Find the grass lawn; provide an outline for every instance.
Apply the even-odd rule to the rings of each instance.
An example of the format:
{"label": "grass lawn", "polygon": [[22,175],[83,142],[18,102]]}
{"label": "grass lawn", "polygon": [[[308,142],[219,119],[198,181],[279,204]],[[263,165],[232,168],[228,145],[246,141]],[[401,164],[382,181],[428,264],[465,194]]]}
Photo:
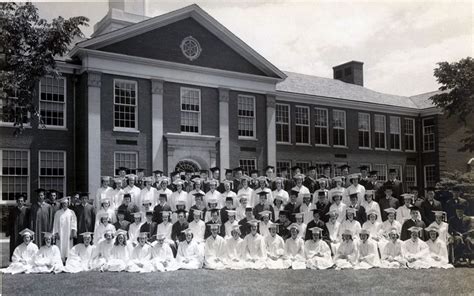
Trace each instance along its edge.
{"label": "grass lawn", "polygon": [[210,295],[235,295],[250,294],[254,295],[341,294],[351,295],[358,294],[387,295],[474,295],[474,269],[464,268],[457,268],[449,270],[387,270],[383,269],[363,270],[344,270],[340,271],[332,270],[321,271],[305,270],[255,270],[235,271],[231,270],[219,271],[202,270],[192,271],[180,271],[164,273],[135,274],[131,273],[107,273],[91,272],[75,274],[39,274],[1,275],[1,294],[6,295],[138,295],[140,294],[175,295],[205,294]]}

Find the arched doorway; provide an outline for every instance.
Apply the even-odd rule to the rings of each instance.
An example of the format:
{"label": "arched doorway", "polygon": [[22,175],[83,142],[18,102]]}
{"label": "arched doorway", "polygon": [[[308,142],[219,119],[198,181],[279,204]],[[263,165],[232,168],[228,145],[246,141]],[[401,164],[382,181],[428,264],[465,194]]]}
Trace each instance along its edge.
{"label": "arched doorway", "polygon": [[186,170],[190,170],[193,172],[199,172],[200,168],[200,166],[195,162],[191,160],[180,160],[175,167],[175,171],[183,172]]}

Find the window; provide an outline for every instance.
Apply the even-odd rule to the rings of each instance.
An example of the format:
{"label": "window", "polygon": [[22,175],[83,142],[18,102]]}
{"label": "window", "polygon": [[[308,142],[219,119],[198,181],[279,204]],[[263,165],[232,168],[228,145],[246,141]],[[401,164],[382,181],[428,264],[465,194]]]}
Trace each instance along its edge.
{"label": "window", "polygon": [[390,116],[390,149],[393,150],[401,150],[401,124],[400,117],[396,117]]}
{"label": "window", "polygon": [[417,185],[416,170],[416,166],[412,165],[406,165],[405,168],[405,181],[407,188],[412,187],[410,186],[415,186]]}
{"label": "window", "polygon": [[399,180],[401,181],[403,180],[402,177],[403,168],[402,165],[397,165],[391,164],[393,165],[389,165],[389,169],[395,169],[397,173],[396,177],[398,181]]}
{"label": "window", "polygon": [[334,173],[334,177],[341,176],[342,176],[342,171],[340,167],[343,165],[347,165],[347,162],[337,162],[333,164],[334,170],[333,168]]}
{"label": "window", "polygon": [[324,174],[324,165],[328,164],[326,163],[328,162],[316,162],[318,163],[314,163],[315,168],[316,166],[317,175],[319,176],[323,174]]}
{"label": "window", "polygon": [[300,106],[296,106],[295,109],[295,114],[296,136],[296,143],[305,144],[309,144],[309,109],[308,107]]}
{"label": "window", "polygon": [[17,194],[26,194],[29,196],[29,157],[29,150],[24,150],[2,149],[0,152],[0,165],[1,169],[0,174],[0,182],[1,202],[14,201]]}
{"label": "window", "polygon": [[315,108],[315,144],[318,145],[329,145],[328,119],[328,111],[327,109]]}
{"label": "window", "polygon": [[238,95],[238,136],[241,137],[255,138],[256,133],[255,132],[256,128],[255,107],[255,97],[251,96],[243,95]]}
{"label": "window", "polygon": [[405,118],[404,121],[404,129],[405,149],[407,151],[415,151],[415,120],[413,119]]}
{"label": "window", "polygon": [[114,80],[114,128],[121,130],[137,130],[137,83],[133,81],[119,80]]}
{"label": "window", "polygon": [[385,116],[381,115],[374,115],[374,125],[375,137],[375,141],[374,145],[376,149],[386,149],[385,139],[386,127],[386,121]]}
{"label": "window", "polygon": [[359,140],[359,147],[362,148],[369,148],[371,147],[370,142],[370,114],[366,113],[358,113],[358,120]]}
{"label": "window", "polygon": [[[26,108],[24,107],[15,106],[16,102],[14,101],[18,99],[15,97],[6,98],[0,97],[0,123],[3,123],[5,125],[12,125],[12,127],[15,121],[13,117],[17,114],[22,114],[22,112]],[[22,117],[24,118],[22,120],[24,125],[29,125],[30,117],[30,112],[26,112],[26,115]]]}
{"label": "window", "polygon": [[374,170],[378,171],[377,178],[378,176],[377,180],[385,182],[386,180],[387,182],[387,166],[384,164],[374,164]]}
{"label": "window", "polygon": [[39,187],[49,190],[50,189],[54,189],[62,192],[66,192],[66,153],[63,151],[39,151]]}
{"label": "window", "polygon": [[334,137],[333,142],[334,146],[341,146],[345,147],[346,145],[346,135],[345,131],[346,127],[346,117],[345,119],[346,114],[345,111],[337,110],[333,110],[333,135]]}
{"label": "window", "polygon": [[200,89],[185,88],[183,87],[180,89],[181,115],[180,131],[186,133],[200,133],[200,106],[201,94]]}
{"label": "window", "polygon": [[424,165],[425,184],[425,188],[428,187],[433,187],[435,186],[437,182],[436,169],[435,165],[426,165],[425,167]]}
{"label": "window", "polygon": [[118,176],[118,168],[121,167],[125,167],[129,169],[130,173],[134,174],[135,172],[136,174],[136,168],[138,168],[138,153],[136,152],[130,152],[123,151],[119,152],[115,152],[114,155],[114,174]]}
{"label": "window", "polygon": [[66,126],[65,120],[66,112],[66,80],[64,77],[54,78],[49,76],[41,78],[39,86],[40,99],[39,100],[39,109],[42,122],[45,126],[64,127]]}
{"label": "window", "polygon": [[249,159],[240,159],[239,162],[240,166],[247,175],[250,175],[250,171],[252,170],[256,170],[257,168],[256,164],[256,160],[255,158],[251,158]]}
{"label": "window", "polygon": [[302,161],[297,161],[299,162],[295,162],[295,166],[297,166],[301,167],[301,173],[303,174],[307,174],[308,170],[308,169],[311,165],[311,163],[310,162]]}
{"label": "window", "polygon": [[289,116],[290,111],[290,107],[289,105],[281,104],[276,104],[276,141],[278,142],[285,143],[289,143],[290,141],[290,114]]}
{"label": "window", "polygon": [[423,148],[425,152],[435,151],[435,138],[434,127],[435,129],[434,122],[434,118],[430,118],[428,119],[423,119]]}
{"label": "window", "polygon": [[281,176],[281,171],[284,167],[285,168],[289,170],[290,170],[291,166],[291,161],[281,160],[280,160],[276,162],[276,172],[278,176]]}
{"label": "window", "polygon": [[369,167],[368,168],[367,172],[370,172],[372,169],[372,165],[369,163],[365,162],[361,162],[360,164],[359,162],[359,167],[365,166]]}

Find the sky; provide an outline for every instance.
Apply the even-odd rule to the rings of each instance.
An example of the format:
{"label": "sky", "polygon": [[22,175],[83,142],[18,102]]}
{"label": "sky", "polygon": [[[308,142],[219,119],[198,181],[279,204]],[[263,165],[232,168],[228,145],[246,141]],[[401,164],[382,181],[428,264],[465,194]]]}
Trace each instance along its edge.
{"label": "sky", "polygon": [[[323,77],[332,77],[332,67],[353,60],[364,62],[364,86],[374,90],[386,93],[407,96],[433,91],[439,87],[433,74],[436,63],[443,61],[453,62],[468,56],[473,56],[473,1],[404,1],[400,0],[384,1],[309,1],[275,0],[271,1],[255,0],[227,1],[223,0],[191,1],[148,1],[146,3],[146,15],[152,17],[195,3],[200,6],[237,36],[281,70],[296,72]],[[90,18],[90,26],[82,30],[87,37],[93,32],[93,27],[108,11],[108,1],[96,2],[92,1],[74,2],[61,2],[36,2],[41,17],[51,19],[58,16],[69,17],[81,15]]]}

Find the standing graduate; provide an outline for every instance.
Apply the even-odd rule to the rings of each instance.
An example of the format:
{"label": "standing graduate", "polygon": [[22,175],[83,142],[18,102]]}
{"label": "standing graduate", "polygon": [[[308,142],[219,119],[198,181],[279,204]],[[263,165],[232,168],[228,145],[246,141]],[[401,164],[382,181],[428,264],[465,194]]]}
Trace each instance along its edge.
{"label": "standing graduate", "polygon": [[327,243],[322,240],[323,234],[324,229],[317,227],[313,227],[308,229],[312,234],[312,239],[307,240],[304,246],[304,250],[306,261],[306,267],[310,269],[328,269],[334,265],[331,255],[331,250]]}
{"label": "standing graduate", "polygon": [[91,245],[92,239],[92,232],[85,232],[80,234],[82,238],[83,243],[80,243],[76,245],[69,251],[69,255],[66,262],[64,271],[70,273],[76,273],[90,270],[89,264],[93,254],[94,254],[96,246]]}
{"label": "standing graduate", "polygon": [[38,193],[38,198],[36,203],[31,206],[30,217],[30,228],[35,232],[33,232],[35,236],[34,240],[37,242],[38,246],[41,246],[43,241],[43,232],[49,232],[52,230],[54,217],[52,206],[45,202],[45,190],[40,188],[35,191]]}
{"label": "standing graduate", "polygon": [[130,257],[130,260],[127,269],[128,272],[133,272],[146,273],[154,271],[154,267],[151,262],[152,254],[152,246],[147,242],[148,234],[149,233],[143,232],[138,235],[138,244],[134,247]]}
{"label": "standing graduate", "polygon": [[232,230],[236,225],[239,226],[238,222],[236,219],[236,211],[234,210],[227,210],[228,217],[228,221],[224,223],[225,238],[231,237],[232,236],[231,234]]}
{"label": "standing graduate", "polygon": [[258,224],[258,220],[251,220],[247,222],[250,226],[250,233],[245,236],[244,241],[246,261],[246,267],[252,269],[264,269],[266,265],[265,266],[266,258],[266,253],[264,237],[257,232]]}
{"label": "standing graduate", "polygon": [[380,266],[380,259],[378,251],[377,243],[373,240],[369,238],[371,233],[366,229],[362,229],[359,234],[360,239],[357,246],[357,250],[358,252],[356,264],[354,268],[357,269],[368,269]]}
{"label": "standing graduate", "polygon": [[142,205],[138,203],[141,191],[141,189],[137,186],[136,185],[137,180],[137,176],[133,174],[129,174],[128,176],[127,174],[128,185],[124,190],[125,193],[129,193],[131,198],[131,203],[135,204],[139,209]]}
{"label": "standing graduate", "polygon": [[346,215],[346,210],[347,206],[343,203],[342,202],[342,198],[343,190],[339,190],[333,189],[329,192],[329,197],[332,202],[331,207],[330,205],[329,211],[333,211],[337,212],[338,222],[342,223],[345,219]]}
{"label": "standing graduate", "polygon": [[[95,227],[96,213],[95,208],[89,202],[89,194],[90,193],[86,192],[79,193],[80,199],[80,204],[74,207],[74,211],[77,219],[77,232],[82,233],[93,232]],[[83,236],[79,236],[77,242],[83,242]]]}
{"label": "standing graduate", "polygon": [[285,243],[282,237],[277,234],[277,224],[270,221],[268,227],[269,231],[269,235],[265,237],[264,241],[265,241],[266,250],[267,254],[266,263],[266,267],[269,269],[288,269],[291,265],[291,261],[285,258]]}
{"label": "standing graduate", "polygon": [[261,176],[257,178],[258,182],[258,188],[255,188],[251,196],[251,199],[250,204],[255,207],[261,202],[261,198],[264,194],[266,198],[265,203],[265,204],[269,205],[273,204],[273,197],[271,189],[269,188],[269,184],[267,179],[265,176]]}
{"label": "standing graduate", "polygon": [[6,268],[0,270],[3,273],[20,274],[18,273],[28,272],[31,270],[35,256],[38,251],[37,245],[33,243],[35,233],[27,228],[19,232],[23,239],[23,243],[16,247],[13,253],[12,258],[12,263]]}
{"label": "standing graduate", "polygon": [[138,244],[138,236],[140,232],[140,229],[143,223],[142,220],[142,216],[140,212],[135,212],[134,214],[133,212],[134,222],[129,225],[128,234],[128,236],[131,242],[137,242]]}
{"label": "standing graduate", "polygon": [[53,233],[44,233],[44,239],[45,243],[39,250],[34,257],[33,263],[31,268],[30,273],[61,273],[64,268],[63,263],[61,259],[61,254],[59,248],[55,245],[52,244]]}
{"label": "standing graduate", "polygon": [[102,176],[101,179],[101,185],[102,186],[97,189],[94,201],[94,205],[95,207],[98,212],[101,207],[101,200],[107,198],[112,199],[113,189],[110,185],[111,177],[109,176]]}
{"label": "standing graduate", "polygon": [[407,261],[407,267],[414,269],[423,269],[430,268],[432,264],[432,261],[429,248],[427,244],[419,238],[420,234],[419,233],[423,231],[424,228],[413,226],[408,229],[411,233],[411,237],[402,243],[402,253]]}
{"label": "standing graduate", "polygon": [[[253,208],[253,212],[255,219],[260,220],[261,220],[260,212],[266,211],[270,212],[270,220],[274,221],[275,219],[273,208],[271,204],[273,201],[270,203],[268,199],[269,195],[269,192],[262,190],[257,193],[259,201],[258,202]],[[256,190],[254,193],[257,192]]]}
{"label": "standing graduate", "polygon": [[289,200],[289,196],[288,191],[286,191],[284,186],[286,179],[285,179],[281,177],[277,177],[274,179],[275,189],[272,193],[274,198],[274,201],[278,195],[281,200],[284,207]]}
{"label": "standing graduate", "polygon": [[292,236],[285,241],[285,258],[291,262],[292,269],[306,269],[306,266],[304,250],[304,242],[302,238],[298,235],[300,231],[298,224],[294,223],[288,227]]}
{"label": "standing graduate", "polygon": [[193,239],[193,234],[190,229],[186,229],[181,232],[185,235],[185,240],[180,242],[178,245],[178,249],[176,259],[178,265],[180,269],[198,269],[202,268],[203,262],[202,255],[197,244]]}
{"label": "standing graduate", "polygon": [[63,261],[68,257],[69,251],[73,246],[73,240],[77,235],[77,221],[76,216],[74,212],[68,208],[69,201],[68,197],[64,197],[58,201],[62,207],[57,211],[55,215],[53,227],[53,233],[56,238],[56,245],[58,245],[61,252],[61,257]]}
{"label": "standing graduate", "polygon": [[359,183],[360,178],[360,174],[356,173],[357,174],[351,174],[347,176],[351,184],[344,192],[342,202],[346,204],[347,206],[350,203],[349,198],[352,194],[357,194],[358,204],[362,204],[364,201],[365,193],[366,189],[361,185]]}
{"label": "standing graduate", "polygon": [[10,237],[10,248],[9,246],[10,254],[10,260],[16,247],[20,245],[23,241],[20,235],[20,231],[30,226],[30,209],[25,206],[26,194],[17,194],[15,200],[16,198],[16,206],[9,211],[8,218],[8,222],[6,226],[6,237]]}
{"label": "standing graduate", "polygon": [[440,202],[434,198],[435,196],[435,188],[429,186],[426,190],[426,196],[425,200],[421,203],[420,210],[421,215],[423,222],[424,220],[425,225],[429,225],[435,221],[435,216],[433,211],[440,211],[442,210],[442,206]]}
{"label": "standing graduate", "polygon": [[435,219],[436,220],[427,227],[436,227],[438,230],[439,237],[437,238],[441,241],[447,246],[450,235],[449,234],[449,227],[448,223],[444,222],[443,220],[446,216],[446,212],[442,211],[434,211]]}
{"label": "standing graduate", "polygon": [[225,241],[223,237],[218,234],[220,232],[221,226],[220,224],[209,224],[208,226],[211,232],[211,236],[208,237],[205,242],[204,261],[204,266],[209,269],[213,269],[217,270],[224,269],[225,267],[223,259],[225,254],[225,250],[224,249],[225,245]]}
{"label": "standing graduate", "polygon": [[311,193],[307,187],[303,185],[303,181],[305,177],[306,176],[300,173],[298,174],[293,175],[293,177],[295,181],[295,186],[290,190],[298,192],[297,199],[296,201],[299,206],[303,201],[303,194],[311,194]]}
{"label": "standing graduate", "polygon": [[346,230],[350,230],[354,238],[352,238],[356,241],[359,239],[354,236],[358,236],[360,232],[361,228],[361,224],[357,221],[353,218],[355,218],[356,210],[353,208],[347,208],[346,211],[346,220],[344,220],[341,224],[339,231],[339,236],[342,240],[342,235]]}
{"label": "standing graduate", "polygon": [[396,217],[398,222],[399,222],[402,226],[405,221],[410,219],[411,218],[410,211],[410,207],[412,206],[412,202],[414,197],[412,194],[406,193],[401,195],[404,201],[403,205],[396,209]]}

